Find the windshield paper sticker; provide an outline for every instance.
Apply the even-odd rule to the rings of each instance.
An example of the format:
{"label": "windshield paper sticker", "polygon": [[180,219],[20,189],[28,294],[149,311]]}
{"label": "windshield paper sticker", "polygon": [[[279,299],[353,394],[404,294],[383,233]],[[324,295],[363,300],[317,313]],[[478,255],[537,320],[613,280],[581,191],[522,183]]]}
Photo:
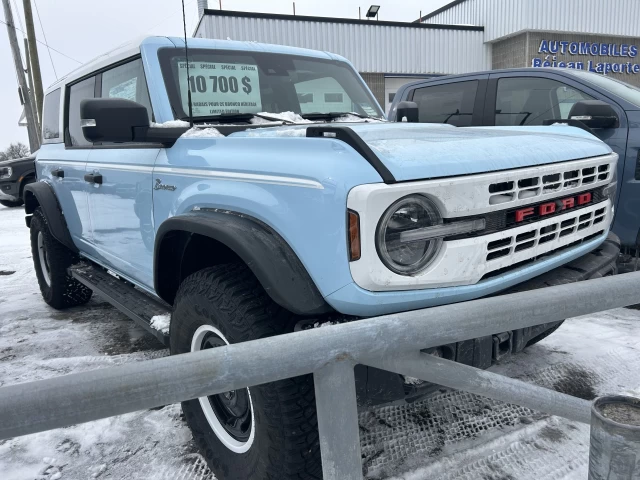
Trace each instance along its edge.
{"label": "windshield paper sticker", "polygon": [[[192,101],[193,115],[202,117],[227,113],[256,113],[262,111],[258,70],[256,65],[201,62],[189,62],[189,84],[192,94]],[[184,112],[188,114],[187,84],[187,62],[179,62],[178,70],[180,90],[183,95],[182,101]]]}

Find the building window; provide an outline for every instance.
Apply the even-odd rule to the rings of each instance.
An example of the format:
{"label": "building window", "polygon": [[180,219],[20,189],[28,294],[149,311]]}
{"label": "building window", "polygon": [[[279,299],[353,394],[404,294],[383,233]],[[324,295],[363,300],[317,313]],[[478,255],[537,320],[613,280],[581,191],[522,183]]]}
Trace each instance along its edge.
{"label": "building window", "polygon": [[396,93],[389,93],[388,96],[388,102],[391,103],[392,103],[395,97]]}
{"label": "building window", "polygon": [[495,124],[499,126],[543,125],[546,120],[567,119],[570,111],[574,104],[579,101],[593,99],[588,95],[562,82],[540,77],[516,77],[512,78],[501,78],[498,82],[495,110]]}
{"label": "building window", "polygon": [[43,139],[46,140],[58,139],[60,136],[60,128],[59,124],[60,116],[60,101],[61,89],[58,89],[51,92],[45,96],[42,127],[43,131]]}
{"label": "building window", "polygon": [[413,93],[412,100],[417,103],[419,111],[419,123],[445,123],[457,126],[471,126],[473,110],[476,96],[478,81],[466,81],[436,85],[417,89]]}
{"label": "building window", "polygon": [[311,103],[313,103],[314,99],[314,97],[313,93],[298,93],[297,96],[298,96],[298,100],[300,104]]}
{"label": "building window", "polygon": [[343,93],[325,93],[324,95],[324,99],[325,103],[343,103]]}

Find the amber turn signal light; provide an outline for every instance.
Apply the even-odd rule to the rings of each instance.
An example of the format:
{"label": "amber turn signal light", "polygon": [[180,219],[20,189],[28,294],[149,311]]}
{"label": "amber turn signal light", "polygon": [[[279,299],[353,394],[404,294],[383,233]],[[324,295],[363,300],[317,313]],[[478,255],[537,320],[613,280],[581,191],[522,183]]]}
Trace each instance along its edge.
{"label": "amber turn signal light", "polygon": [[359,216],[355,211],[348,210],[348,237],[349,259],[351,261],[359,260],[361,257],[361,246],[360,235]]}

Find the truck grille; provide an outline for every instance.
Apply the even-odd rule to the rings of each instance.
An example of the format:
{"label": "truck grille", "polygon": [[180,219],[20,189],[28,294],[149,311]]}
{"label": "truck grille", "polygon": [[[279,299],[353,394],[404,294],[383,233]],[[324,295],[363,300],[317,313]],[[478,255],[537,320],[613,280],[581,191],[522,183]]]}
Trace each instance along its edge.
{"label": "truck grille", "polygon": [[508,181],[490,184],[488,188],[490,193],[489,202],[492,205],[504,204],[520,200],[530,199],[550,194],[561,195],[565,192],[569,193],[573,189],[601,182],[609,179],[611,175],[611,170],[609,161],[579,169],[568,167],[555,173],[536,176],[525,175],[521,178]]}
{"label": "truck grille", "polygon": [[[548,248],[544,248],[545,254],[592,233],[597,224],[605,225],[604,221],[607,215],[607,207],[601,203],[587,208],[578,210],[569,215],[564,215],[551,222],[544,223],[525,230],[520,229],[512,235],[488,243],[486,259],[488,262],[529,250],[535,255],[536,247],[548,244]],[[595,228],[605,228],[601,226]]]}

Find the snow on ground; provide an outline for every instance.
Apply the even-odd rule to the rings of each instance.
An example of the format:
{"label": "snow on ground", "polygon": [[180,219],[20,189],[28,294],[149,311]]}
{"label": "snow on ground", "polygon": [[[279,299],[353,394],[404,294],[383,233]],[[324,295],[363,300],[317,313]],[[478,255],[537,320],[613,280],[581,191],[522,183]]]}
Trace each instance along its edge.
{"label": "snow on ground", "polygon": [[[384,406],[362,411],[359,416],[363,465],[367,478],[403,480],[530,480],[585,479],[587,470],[589,435],[588,426],[462,392],[443,389],[428,398],[408,405]],[[23,210],[0,208],[0,386],[160,357],[168,353],[157,341],[97,297],[88,306],[59,312],[49,308],[41,299],[32,266],[28,230],[24,227]],[[0,480],[133,479],[213,479],[196,450],[177,404],[0,442]],[[540,344],[493,367],[494,371],[588,399],[604,393],[640,394],[640,310],[620,309],[570,320]]]}

